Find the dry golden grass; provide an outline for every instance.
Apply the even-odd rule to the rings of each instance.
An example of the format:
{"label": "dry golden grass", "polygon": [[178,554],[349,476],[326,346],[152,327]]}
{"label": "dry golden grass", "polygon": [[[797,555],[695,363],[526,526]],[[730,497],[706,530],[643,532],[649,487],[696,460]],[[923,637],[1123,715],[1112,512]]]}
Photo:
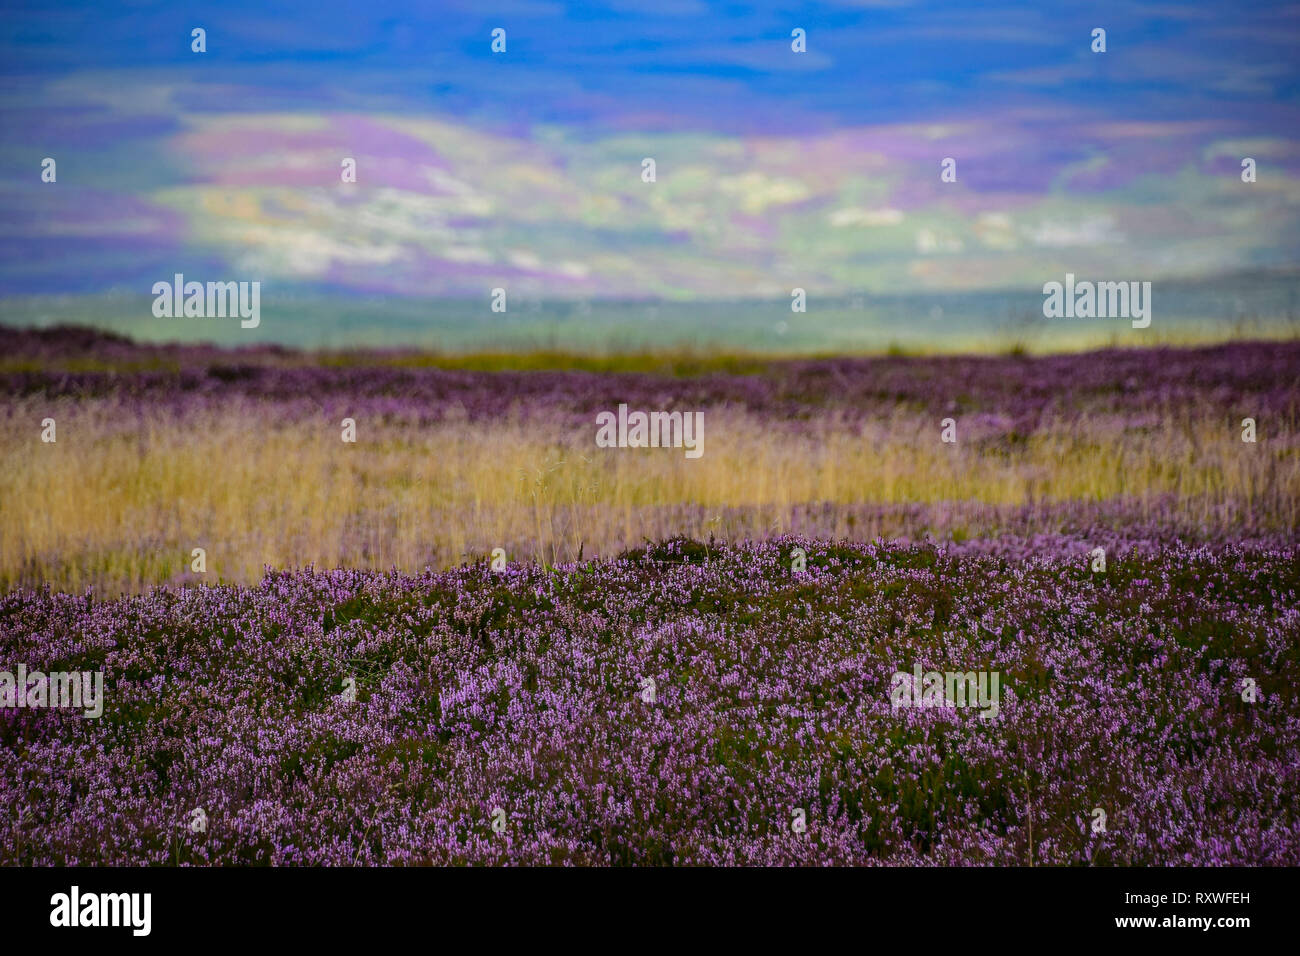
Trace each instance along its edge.
{"label": "dry golden grass", "polygon": [[[927,527],[939,534],[978,535],[996,530],[994,518],[972,524],[972,507],[1042,506],[1047,531],[1053,502],[1151,501],[1151,521],[1228,531],[1245,515],[1266,531],[1293,533],[1299,521],[1300,462],[1292,424],[1271,439],[1248,445],[1221,420],[1168,419],[1157,427],[1126,431],[1117,421],[1074,421],[1040,429],[1022,442],[960,432],[957,446],[940,443],[938,424],[900,411],[862,427],[832,421],[775,425],[745,414],[705,411],[704,457],[689,461],[680,449],[597,449],[594,426],[560,428],[525,422],[362,425],[356,445],[341,442],[338,427],[315,420],[275,421],[252,405],[178,422],[161,416],[123,421],[115,406],[96,402],[29,405],[19,399],[0,423],[0,587],[46,583],[56,589],[134,592],[167,581],[256,582],[266,565],[419,569],[455,565],[503,546],[512,560],[573,561],[581,548],[588,557],[674,534],[744,538],[784,532],[801,506],[820,507],[824,533],[860,539],[907,530],[884,519],[855,518],[862,505],[934,505]],[[35,423],[51,413],[59,420],[57,444],[41,444]],[[190,574],[190,551],[206,549],[207,574]]]}

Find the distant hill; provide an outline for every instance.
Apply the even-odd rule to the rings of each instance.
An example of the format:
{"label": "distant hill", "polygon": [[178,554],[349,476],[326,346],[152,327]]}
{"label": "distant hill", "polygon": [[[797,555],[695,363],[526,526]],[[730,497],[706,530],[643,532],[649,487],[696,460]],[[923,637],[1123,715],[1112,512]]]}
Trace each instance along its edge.
{"label": "distant hill", "polygon": [[154,318],[150,294],[120,292],[71,296],[31,296],[0,299],[0,325],[29,328],[79,326],[117,334],[139,342],[211,343],[226,346],[281,345],[307,349],[401,348],[446,352],[514,352],[555,351],[588,354],[673,351],[786,354],[995,352],[1017,349],[1036,352],[1065,351],[1097,347],[1203,343],[1238,339],[1293,337],[1300,329],[1300,272],[1239,273],[1193,281],[1169,280],[1152,283],[1152,326],[1136,330],[1124,319],[1046,319],[1041,289],[926,294],[822,296],[808,288],[806,313],[791,312],[789,297],[727,301],[579,301],[512,297],[505,313],[491,311],[489,290],[479,299],[408,299],[268,285],[263,288],[260,326],[245,330],[235,318]]}

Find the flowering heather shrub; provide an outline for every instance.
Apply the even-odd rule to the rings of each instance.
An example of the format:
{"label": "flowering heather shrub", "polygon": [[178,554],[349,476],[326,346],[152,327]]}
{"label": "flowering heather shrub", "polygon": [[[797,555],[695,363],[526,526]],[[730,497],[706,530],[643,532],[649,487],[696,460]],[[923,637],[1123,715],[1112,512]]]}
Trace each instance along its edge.
{"label": "flowering heather shrub", "polygon": [[[1085,550],[1018,560],[900,545],[856,545],[790,537],[739,547],[675,539],[588,564],[511,566],[497,574],[481,563],[436,573],[269,572],[257,587],[164,588],[118,600],[19,589],[0,599],[0,668],[103,670],[107,702],[98,721],[64,710],[0,710],[0,859],[9,864],[269,863],[284,864],[562,863],[591,864],[1300,864],[1300,550],[1288,548],[1140,549],[1111,554],[1104,574],[1090,571]],[[991,721],[975,709],[893,709],[890,676],[918,664],[925,669],[1000,672],[1001,708]],[[807,571],[791,571],[793,548],[806,549]],[[194,808],[205,810],[206,831],[188,827]],[[1106,811],[1106,831],[1092,831],[1093,808]],[[791,829],[795,808],[806,811],[806,832]],[[1240,691],[1247,677],[1259,686],[1253,704]],[[350,677],[356,700],[341,699]]]}
{"label": "flowering heather shrub", "polygon": [[[1128,349],[1041,356],[854,357],[814,359],[683,360],[684,375],[635,370],[675,366],[671,360],[646,355],[601,361],[562,356],[550,367],[517,372],[503,356],[501,370],[480,370],[457,358],[371,351],[318,356],[269,346],[233,350],[202,346],[148,346],[85,329],[21,330],[0,326],[0,396],[54,399],[118,399],[130,407],[166,408],[173,415],[247,401],[272,403],[285,414],[323,414],[332,422],[338,414],[389,415],[431,423],[453,416],[473,423],[515,416],[563,417],[582,424],[620,400],[634,407],[727,408],[794,423],[830,414],[852,423],[895,407],[930,417],[983,414],[982,431],[1023,434],[1052,419],[1113,416],[1117,427],[1155,426],[1164,410],[1188,414],[1213,406],[1228,424],[1248,413],[1260,419],[1295,419],[1300,413],[1296,384],[1300,369],[1300,341],[1241,342],[1212,347]],[[570,370],[584,364],[600,371]]]}

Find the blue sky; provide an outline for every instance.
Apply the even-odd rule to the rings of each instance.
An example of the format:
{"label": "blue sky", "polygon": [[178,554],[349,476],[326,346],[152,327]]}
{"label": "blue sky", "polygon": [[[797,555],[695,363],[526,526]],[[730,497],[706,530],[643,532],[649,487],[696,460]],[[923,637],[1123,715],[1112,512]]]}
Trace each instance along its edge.
{"label": "blue sky", "polygon": [[[408,296],[470,295],[498,283],[556,297],[762,297],[794,284],[836,292],[1035,286],[1068,270],[1159,278],[1295,265],[1300,241],[1299,3],[1160,3],[1032,4],[910,3],[905,0],[751,5],[681,1],[573,4],[528,0],[430,4],[313,2],[97,3],[7,5],[0,32],[0,294],[132,288],[178,268]],[[342,156],[358,158],[359,181],[343,188],[336,172]],[[958,183],[939,184],[939,160],[957,158]],[[58,158],[58,184],[40,183],[39,162]],[[1240,183],[1241,157],[1258,160],[1259,182]],[[191,28],[207,30],[207,53],[190,52]],[[640,181],[641,158],[657,159],[657,183]],[[507,53],[489,51],[492,28],[507,30]],[[1092,28],[1107,30],[1107,53],[1090,50]],[[807,31],[807,53],[791,52],[790,31]]]}
{"label": "blue sky", "polygon": [[[703,128],[798,129],[809,122],[842,125],[922,118],[959,108],[1018,100],[1096,106],[1131,119],[1228,118],[1258,122],[1262,133],[1296,104],[1300,5],[1281,3],[1167,3],[1027,4],[869,0],[781,5],[709,3],[685,0],[645,3],[468,2],[464,3],[238,2],[226,3],[77,3],[8,5],[3,32],[3,73],[10,82],[101,70],[188,70],[195,65],[186,37],[193,26],[205,26],[211,41],[199,84],[254,82],[279,104],[295,108],[325,108],[359,102],[473,110],[535,122],[616,122],[621,114],[664,112]],[[1095,59],[1087,46],[1090,29],[1108,29],[1109,60]],[[793,25],[809,31],[809,53],[799,59],[786,54]],[[486,34],[498,25],[508,30],[508,57],[493,57]]]}

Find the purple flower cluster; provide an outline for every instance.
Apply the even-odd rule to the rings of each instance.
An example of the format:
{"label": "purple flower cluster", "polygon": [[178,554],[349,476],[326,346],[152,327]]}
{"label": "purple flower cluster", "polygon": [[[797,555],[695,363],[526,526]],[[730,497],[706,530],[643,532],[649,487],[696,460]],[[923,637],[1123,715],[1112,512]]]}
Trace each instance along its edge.
{"label": "purple flower cluster", "polygon": [[528,415],[589,425],[596,413],[626,402],[632,408],[736,409],[763,416],[774,425],[796,427],[809,418],[833,417],[849,423],[872,419],[885,410],[899,409],[931,416],[963,415],[963,425],[1013,443],[1051,422],[1113,419],[1115,429],[1158,428],[1164,416],[1210,410],[1228,426],[1248,415],[1268,424],[1272,436],[1297,416],[1296,382],[1300,372],[1300,342],[1241,342],[1202,348],[1123,349],[1039,357],[973,356],[739,360],[723,370],[695,369],[689,374],[558,369],[484,371],[438,367],[417,354],[363,352],[324,357],[268,346],[232,350],[203,346],[142,346],[86,329],[20,330],[0,327],[0,396],[119,400],[125,405],[182,413],[249,403],[268,404],[278,417],[324,413],[331,421],[344,414],[428,423],[452,417],[473,422]]}
{"label": "purple flower cluster", "polygon": [[[61,709],[0,709],[0,861],[10,864],[1175,864],[1300,864],[1300,552],[1297,548],[1139,549],[1109,555],[1105,572],[1091,571],[1086,550],[1022,559],[896,544],[859,545],[791,537],[748,546],[668,540],[608,561],[558,567],[473,564],[442,573],[269,572],[258,587],[163,588],[121,601],[20,589],[0,599],[0,670],[103,670],[106,704],[98,721]],[[999,672],[1002,699],[994,720],[973,708],[895,708],[890,698],[892,674],[922,670]]]}

